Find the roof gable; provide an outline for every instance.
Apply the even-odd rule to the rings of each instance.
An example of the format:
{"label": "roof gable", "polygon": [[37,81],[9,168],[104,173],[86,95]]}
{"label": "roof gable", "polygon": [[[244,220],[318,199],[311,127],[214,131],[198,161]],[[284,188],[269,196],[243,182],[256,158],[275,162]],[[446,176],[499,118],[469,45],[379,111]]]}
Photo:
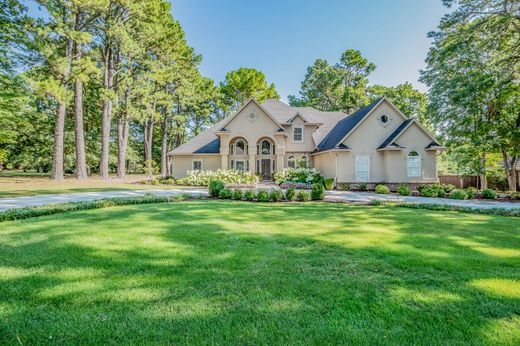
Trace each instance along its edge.
{"label": "roof gable", "polygon": [[279,121],[266,109],[254,99],[252,98],[242,105],[239,110],[229,117],[226,120],[221,126],[222,127],[218,130],[225,131],[226,131],[226,127],[251,103],[253,103],[273,121],[277,127],[283,130],[280,132],[284,132],[283,128]]}

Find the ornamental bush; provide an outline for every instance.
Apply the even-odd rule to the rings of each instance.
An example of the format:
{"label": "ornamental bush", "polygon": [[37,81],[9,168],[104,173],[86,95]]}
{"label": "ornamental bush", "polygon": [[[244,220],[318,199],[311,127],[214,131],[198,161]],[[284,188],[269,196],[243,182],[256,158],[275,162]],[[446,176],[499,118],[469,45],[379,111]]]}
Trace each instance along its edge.
{"label": "ornamental bush", "polygon": [[225,188],[225,186],[223,182],[219,180],[212,180],[209,184],[209,193],[211,197],[213,197],[218,198],[220,195],[220,191]]}
{"label": "ornamental bush", "polygon": [[255,185],[258,181],[258,177],[250,172],[244,172],[233,170],[222,170],[220,169],[216,171],[188,171],[186,177],[181,179],[177,180],[177,185],[198,186],[208,186],[211,180],[216,180],[222,181],[224,184],[245,185]]}
{"label": "ornamental bush", "polygon": [[317,169],[311,168],[287,168],[283,170],[275,172],[274,177],[276,184],[289,183],[289,182],[296,183],[323,183],[323,177]]}
{"label": "ornamental bush", "polygon": [[496,194],[495,190],[491,189],[483,189],[481,193],[482,197],[486,199],[494,199],[496,198]]}
{"label": "ornamental bush", "polygon": [[311,199],[314,200],[323,200],[325,196],[325,191],[323,185],[324,184],[316,183],[312,185],[311,194]]}
{"label": "ornamental bush", "polygon": [[361,183],[357,185],[357,189],[360,191],[367,191],[368,187],[369,186],[365,183]]}
{"label": "ornamental bush", "polygon": [[469,187],[465,189],[466,194],[468,199],[472,199],[476,197],[478,190],[474,187]]}
{"label": "ornamental bush", "polygon": [[296,190],[293,188],[288,188],[285,194],[285,196],[286,200],[291,201],[293,201],[295,199],[296,195]]}
{"label": "ornamental bush", "polygon": [[257,194],[256,198],[258,202],[268,202],[270,198],[268,191],[264,190],[259,190]]}
{"label": "ornamental bush", "polygon": [[255,198],[256,194],[254,190],[248,189],[250,190],[246,190],[244,194],[244,199],[248,201],[253,201]]}
{"label": "ornamental bush", "polygon": [[225,188],[221,190],[220,189],[219,198],[222,199],[229,199],[231,198],[233,194],[232,190]]}
{"label": "ornamental bush", "polygon": [[299,190],[296,197],[298,201],[309,201],[311,200],[311,196],[310,193],[304,190]]}
{"label": "ornamental bush", "polygon": [[270,192],[270,200],[276,202],[278,202],[282,200],[283,198],[283,193],[281,189],[272,189]]}
{"label": "ornamental bush", "polygon": [[456,199],[463,200],[467,198],[468,197],[465,191],[461,189],[456,189],[452,191],[451,192],[449,196],[450,199]]}
{"label": "ornamental bush", "polygon": [[237,188],[233,192],[232,199],[239,200],[241,200],[243,196],[243,194],[242,190],[241,190]]}
{"label": "ornamental bush", "polygon": [[398,193],[402,196],[409,196],[411,194],[411,190],[407,185],[401,184],[398,189]]}
{"label": "ornamental bush", "polygon": [[444,189],[440,188],[435,188],[437,192],[437,197],[441,198],[445,198],[446,197],[446,193]]}
{"label": "ornamental bush", "polygon": [[390,192],[390,190],[388,186],[380,184],[375,187],[375,192],[378,194],[389,194]]}
{"label": "ornamental bush", "polygon": [[428,186],[424,186],[426,187],[422,187],[420,191],[420,195],[423,197],[429,197],[434,198],[438,196],[437,190]]}
{"label": "ornamental bush", "polygon": [[325,179],[324,180],[324,184],[326,189],[328,190],[332,190],[334,186],[334,179],[332,178],[327,178]]}

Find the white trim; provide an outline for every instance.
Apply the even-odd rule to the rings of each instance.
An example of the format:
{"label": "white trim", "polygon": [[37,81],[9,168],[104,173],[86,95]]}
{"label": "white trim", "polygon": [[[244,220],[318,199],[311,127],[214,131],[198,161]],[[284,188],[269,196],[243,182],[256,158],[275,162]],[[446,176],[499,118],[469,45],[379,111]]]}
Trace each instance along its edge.
{"label": "white trim", "polygon": [[196,171],[196,169],[194,167],[194,163],[196,162],[200,162],[200,170],[198,171],[202,171],[204,170],[203,163],[203,159],[192,159],[192,171]]}
{"label": "white trim", "polygon": [[[415,178],[419,177],[422,178],[422,160],[420,154],[415,150],[411,150],[406,156],[407,173],[407,177]],[[410,175],[410,159],[413,158],[417,160],[418,165],[411,168],[418,168],[418,175]],[[411,156],[409,155],[413,152],[417,153],[417,156]]]}
{"label": "white trim", "polygon": [[[370,156],[368,155],[357,155],[355,159],[355,178],[356,182],[369,182],[370,180]],[[359,161],[366,158],[366,167],[367,165],[366,176],[367,174],[366,180],[364,179],[360,179],[358,173],[358,161]]]}
{"label": "white trim", "polygon": [[[304,126],[293,126],[292,138],[292,142],[295,143],[303,143],[304,141]],[[301,129],[301,140],[296,140],[294,139],[295,131],[297,128]]]}

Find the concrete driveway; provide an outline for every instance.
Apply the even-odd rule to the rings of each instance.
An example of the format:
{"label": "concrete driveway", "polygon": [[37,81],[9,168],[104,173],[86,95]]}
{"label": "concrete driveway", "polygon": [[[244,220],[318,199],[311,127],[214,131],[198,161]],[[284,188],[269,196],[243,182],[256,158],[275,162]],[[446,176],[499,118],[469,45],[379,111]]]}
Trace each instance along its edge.
{"label": "concrete driveway", "polygon": [[[121,197],[131,197],[142,196],[148,193],[164,196],[178,195],[188,193],[199,196],[208,196],[207,188],[184,188],[183,189],[157,190],[108,191],[100,192],[91,192],[67,194],[42,195],[26,197],[0,198],[0,211],[10,209],[59,203],[89,201],[106,198]],[[335,191],[326,191],[325,201],[346,202],[369,202],[373,200],[396,202],[424,203],[457,206],[475,208],[488,209],[492,208],[513,209],[520,209],[520,203],[514,203],[494,201],[478,200],[455,200],[443,198],[430,198],[409,196],[405,197],[397,195],[382,195],[369,192]],[[260,188],[269,188],[273,186],[263,186]]]}

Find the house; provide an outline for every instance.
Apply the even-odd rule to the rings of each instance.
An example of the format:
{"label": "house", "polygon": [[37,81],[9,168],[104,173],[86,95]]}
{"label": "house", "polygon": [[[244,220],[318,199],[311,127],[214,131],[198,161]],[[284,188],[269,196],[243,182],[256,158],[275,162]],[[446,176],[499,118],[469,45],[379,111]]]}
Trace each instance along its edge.
{"label": "house", "polygon": [[325,177],[333,177],[337,185],[363,183],[374,184],[379,182],[417,184],[438,182],[436,156],[444,147],[414,118],[407,117],[386,98],[381,98],[349,115],[342,112],[323,112],[310,107],[292,107],[276,99],[269,99],[260,104],[253,99],[249,100],[236,112],[170,152],[171,171],[176,179],[184,177],[189,170],[203,170],[232,169],[256,173],[266,180],[270,179],[275,171],[303,164],[319,169]]}

